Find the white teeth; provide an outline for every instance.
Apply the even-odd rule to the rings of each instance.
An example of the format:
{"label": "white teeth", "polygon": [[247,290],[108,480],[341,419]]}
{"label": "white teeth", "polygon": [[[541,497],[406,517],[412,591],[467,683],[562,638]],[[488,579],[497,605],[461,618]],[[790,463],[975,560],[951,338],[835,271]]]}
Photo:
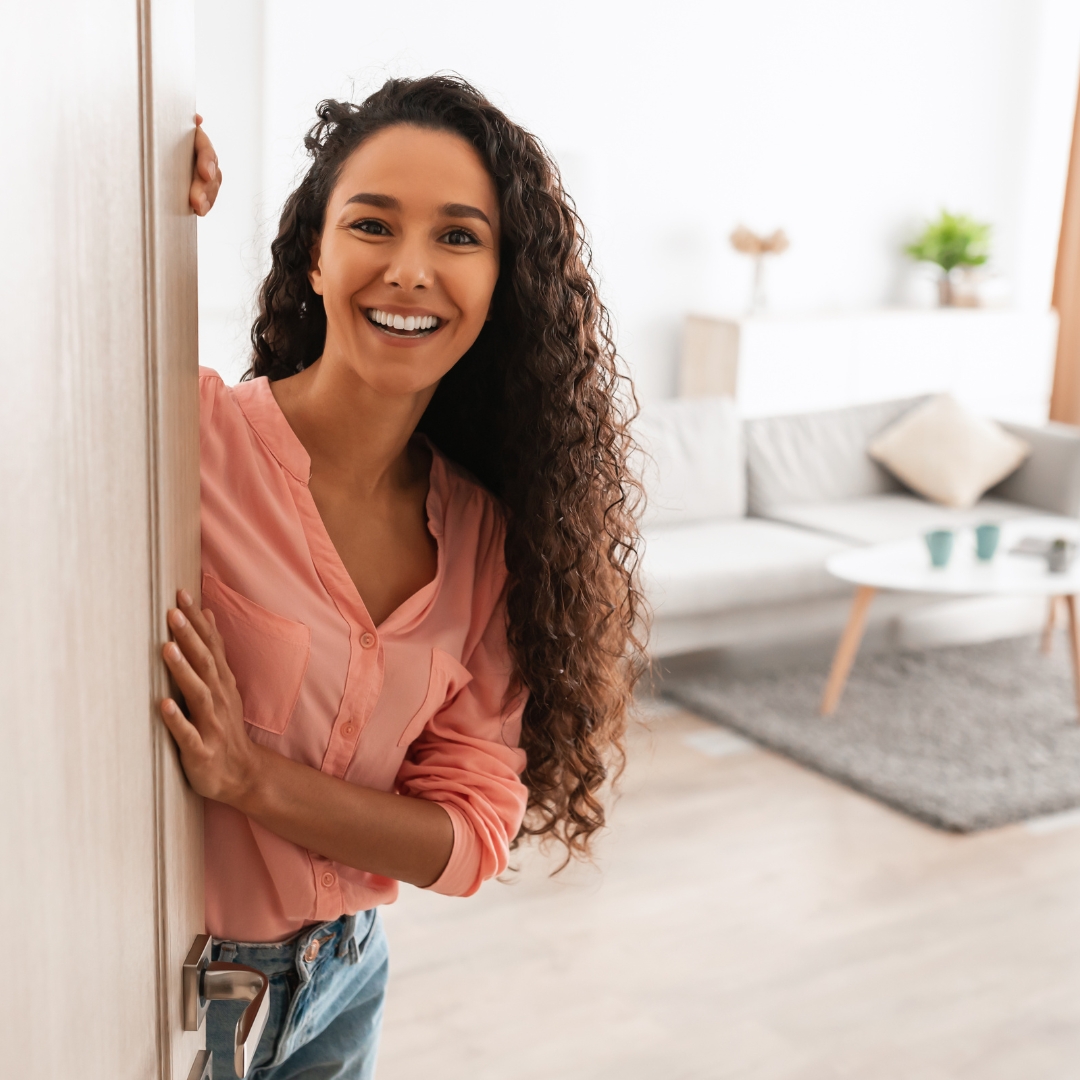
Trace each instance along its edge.
{"label": "white teeth", "polygon": [[438,325],[438,318],[434,316],[409,316],[393,315],[378,309],[368,309],[367,314],[370,320],[385,327],[407,332],[431,330]]}

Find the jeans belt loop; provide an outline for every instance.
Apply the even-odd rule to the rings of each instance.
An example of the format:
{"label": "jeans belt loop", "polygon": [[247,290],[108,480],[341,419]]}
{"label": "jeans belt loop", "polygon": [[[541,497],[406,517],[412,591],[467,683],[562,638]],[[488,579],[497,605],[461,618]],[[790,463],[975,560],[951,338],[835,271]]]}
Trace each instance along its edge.
{"label": "jeans belt loop", "polygon": [[354,964],[358,961],[358,952],[355,940],[356,923],[357,918],[354,913],[343,918],[341,932],[336,952],[337,958],[347,958],[347,963]]}

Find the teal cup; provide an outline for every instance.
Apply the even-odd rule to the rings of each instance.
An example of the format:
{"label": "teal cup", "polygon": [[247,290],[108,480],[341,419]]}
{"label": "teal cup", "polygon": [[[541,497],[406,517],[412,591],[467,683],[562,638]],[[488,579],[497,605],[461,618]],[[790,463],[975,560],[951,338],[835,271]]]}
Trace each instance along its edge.
{"label": "teal cup", "polygon": [[997,524],[987,523],[978,526],[975,530],[976,546],[976,554],[978,559],[982,561],[988,561],[993,558],[998,546],[1000,538],[1000,528]]}
{"label": "teal cup", "polygon": [[936,530],[925,533],[924,538],[929,550],[932,565],[937,568],[942,568],[947,565],[952,553],[954,536],[952,530]]}

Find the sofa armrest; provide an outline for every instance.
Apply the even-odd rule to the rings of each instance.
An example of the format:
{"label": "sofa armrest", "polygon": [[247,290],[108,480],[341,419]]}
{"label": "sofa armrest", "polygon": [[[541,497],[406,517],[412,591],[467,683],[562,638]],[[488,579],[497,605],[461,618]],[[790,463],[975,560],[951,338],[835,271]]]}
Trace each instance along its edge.
{"label": "sofa armrest", "polygon": [[1001,426],[1032,446],[1032,452],[1019,469],[987,494],[993,497],[1024,504],[1045,511],[1070,517],[1080,517],[1080,427],[1052,422],[1041,428],[1006,422]]}

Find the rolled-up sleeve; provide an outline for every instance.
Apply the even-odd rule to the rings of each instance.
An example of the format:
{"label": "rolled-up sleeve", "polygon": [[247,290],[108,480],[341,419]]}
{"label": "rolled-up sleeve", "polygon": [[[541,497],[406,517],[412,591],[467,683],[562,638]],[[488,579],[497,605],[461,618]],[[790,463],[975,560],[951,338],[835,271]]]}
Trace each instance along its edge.
{"label": "rolled-up sleeve", "polygon": [[434,715],[411,748],[399,771],[397,789],[403,794],[438,802],[449,813],[454,829],[453,849],[445,869],[429,889],[446,895],[467,896],[476,892],[482,882],[505,871],[511,843],[522,823],[528,794],[520,778],[527,759],[519,746],[525,693],[509,698],[512,668],[507,648],[505,606],[499,601],[465,665],[472,679]]}

